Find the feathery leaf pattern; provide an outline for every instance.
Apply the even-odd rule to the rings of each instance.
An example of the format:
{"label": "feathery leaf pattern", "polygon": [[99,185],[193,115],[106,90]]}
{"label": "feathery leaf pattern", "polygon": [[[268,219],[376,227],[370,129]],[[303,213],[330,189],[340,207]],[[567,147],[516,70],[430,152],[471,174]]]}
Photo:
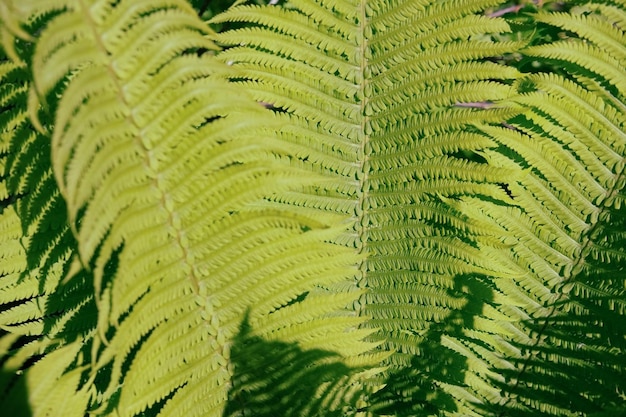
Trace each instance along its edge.
{"label": "feathery leaf pattern", "polygon": [[4,172],[0,180],[0,325],[0,404],[15,415],[254,416],[612,416],[624,414],[626,249],[624,208],[626,4],[619,0],[506,2],[502,0],[345,0],[237,1],[227,12],[200,0],[7,0],[0,3],[0,162]]}

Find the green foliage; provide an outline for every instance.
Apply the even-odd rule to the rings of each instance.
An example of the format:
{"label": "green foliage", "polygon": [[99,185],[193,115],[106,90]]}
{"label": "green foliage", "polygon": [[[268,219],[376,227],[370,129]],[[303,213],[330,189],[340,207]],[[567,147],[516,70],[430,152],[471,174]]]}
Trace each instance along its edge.
{"label": "green foliage", "polygon": [[242,416],[625,416],[626,302],[626,3],[614,0],[510,3],[498,0],[296,0],[265,3],[240,1],[222,13],[228,2],[169,0],[6,0],[0,3],[0,144],[0,326],[0,404],[14,416]]}

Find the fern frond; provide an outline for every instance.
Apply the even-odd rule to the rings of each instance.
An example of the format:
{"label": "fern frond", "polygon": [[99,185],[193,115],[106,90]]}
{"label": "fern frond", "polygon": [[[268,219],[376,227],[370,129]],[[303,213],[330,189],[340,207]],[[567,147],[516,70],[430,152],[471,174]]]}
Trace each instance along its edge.
{"label": "fern frond", "polygon": [[[359,313],[372,316],[371,327],[396,326],[387,320],[393,316],[402,330],[416,317],[387,296],[389,289],[413,281],[419,298],[431,291],[427,283],[417,284],[430,274],[452,277],[456,274],[483,271],[475,256],[484,252],[466,253],[461,240],[445,232],[446,228],[480,229],[438,196],[484,195],[497,199],[507,198],[495,184],[500,173],[470,161],[458,160],[450,154],[463,150],[471,152],[492,144],[485,137],[462,129],[476,117],[504,118],[505,109],[477,112],[454,106],[459,103],[494,101],[507,97],[511,91],[505,80],[516,76],[516,71],[482,60],[511,50],[512,44],[490,42],[475,35],[509,30],[506,22],[475,15],[476,11],[491,6],[494,2],[459,2],[453,7],[414,1],[388,8],[385,2],[358,3],[296,1],[290,9],[250,6],[237,7],[217,17],[214,22],[248,22],[254,26],[218,34],[215,40],[230,47],[218,56],[238,70],[241,82],[259,101],[273,105],[284,125],[280,138],[292,145],[302,165],[329,178],[322,187],[309,190],[306,196],[281,197],[283,203],[331,211],[349,212],[357,223],[351,234],[338,240],[368,257],[359,269],[359,286],[370,287]],[[435,296],[424,302],[425,317],[435,315]],[[409,346],[386,346],[391,350],[414,349]],[[440,130],[430,126],[442,120]],[[443,310],[453,311],[454,302]],[[419,229],[420,238],[410,234]]]}
{"label": "fern frond", "polygon": [[[427,372],[437,366],[428,363],[429,355],[436,355],[438,336],[450,326],[468,325],[479,312],[483,295],[461,290],[459,277],[497,275],[509,272],[490,248],[503,245],[494,228],[464,209],[459,200],[470,197],[505,205],[511,201],[498,184],[508,172],[482,164],[478,154],[496,143],[469,126],[476,121],[503,121],[517,110],[496,104],[513,93],[509,80],[517,78],[517,71],[488,61],[512,50],[520,44],[492,41],[490,35],[510,31],[506,22],[476,14],[499,2],[378,2],[318,2],[294,1],[289,8],[238,6],[213,19],[216,23],[245,22],[247,26],[215,35],[216,41],[228,47],[217,56],[238,71],[233,77],[261,102],[269,104],[282,124],[280,138],[291,147],[298,160],[289,162],[323,175],[327,180],[303,193],[281,194],[280,203],[299,207],[304,212],[340,212],[350,214],[356,223],[352,231],[334,241],[366,257],[355,272],[358,285],[368,290],[354,306],[356,313],[369,319],[366,326],[379,331],[370,339],[381,343],[378,350],[391,353],[386,392],[401,391],[405,380],[414,385],[406,390],[415,394],[416,367]],[[444,410],[446,402],[451,401],[450,392],[440,391],[441,398],[426,402]],[[371,410],[383,410],[384,393],[374,398]],[[448,363],[434,372],[447,372]]]}
{"label": "fern frond", "polygon": [[[282,190],[298,190],[313,181],[307,175],[284,165],[289,149],[274,138],[265,109],[224,79],[228,69],[205,51],[216,48],[206,36],[210,30],[183,1],[95,1],[65,4],[39,34],[33,56],[34,90],[43,107],[54,116],[51,151],[53,173],[68,214],[66,223],[77,243],[78,263],[64,271],[69,282],[90,282],[97,314],[96,335],[90,333],[75,367],[57,378],[68,383],[57,388],[77,389],[88,396],[83,406],[97,413],[180,415],[222,415],[235,372],[245,372],[231,362],[231,350],[244,317],[249,317],[256,345],[268,338],[326,354],[305,356],[312,367],[321,366],[329,354],[338,363],[349,356],[351,365],[324,371],[318,379],[325,397],[353,395],[356,402],[361,393],[336,381],[351,381],[359,366],[372,360],[361,355],[373,345],[359,341],[370,332],[357,330],[363,320],[345,309],[362,293],[349,279],[359,257],[325,242],[345,229],[345,223],[324,223],[267,202]],[[33,204],[33,213],[45,217],[46,205]],[[294,372],[289,383],[297,386],[305,376]],[[333,410],[343,402],[327,404]],[[258,134],[268,137],[259,143]]]}
{"label": "fern frond", "polygon": [[[52,175],[49,157],[49,137],[36,132],[29,120],[27,100],[29,76],[23,64],[4,61],[0,75],[2,82],[1,118],[3,207],[0,215],[2,226],[2,270],[0,274],[0,324],[5,332],[2,337],[7,344],[2,351],[2,373],[4,377],[0,386],[0,402],[4,410],[10,410],[17,398],[26,398],[25,387],[29,387],[31,398],[49,399],[56,404],[64,402],[66,393],[57,393],[57,401],[51,399],[57,378],[62,378],[65,367],[52,367],[41,364],[41,357],[55,349],[54,360],[75,363],[76,350],[67,350],[66,345],[73,343],[80,348],[83,340],[96,323],[89,319],[93,302],[89,292],[85,292],[84,280],[73,280],[67,285],[60,282],[67,269],[75,243],[64,220],[65,209]],[[24,54],[31,45],[22,44],[19,49]],[[15,410],[15,416],[27,412],[28,408]],[[49,379],[50,385],[43,382],[43,376]]]}
{"label": "fern frond", "polygon": [[[548,415],[592,415],[599,410],[622,410],[624,367],[619,364],[626,348],[622,323],[626,308],[624,291],[626,258],[623,230],[625,215],[620,201],[624,192],[624,161],[626,146],[623,85],[624,71],[620,61],[626,49],[623,43],[609,41],[624,37],[623,28],[611,24],[612,14],[579,15],[573,11],[569,13],[541,14],[537,20],[570,30],[581,37],[528,49],[533,58],[551,62],[555,56],[567,63],[562,67],[564,75],[546,74],[528,75],[519,85],[523,93],[515,101],[528,110],[505,127],[483,127],[484,131],[501,144],[501,151],[487,157],[496,165],[511,167],[515,165],[527,173],[516,183],[509,185],[518,208],[490,210],[486,214],[517,238],[517,243],[506,255],[519,267],[520,275],[511,282],[496,280],[496,285],[505,298],[510,294],[525,298],[525,312],[509,310],[507,314],[521,336],[504,339],[510,346],[506,366],[495,367],[503,382],[496,383],[506,394],[481,410],[509,415],[541,413]],[[592,51],[583,63],[582,55],[574,56],[572,51]],[[600,11],[608,9],[595,4],[588,7]],[[590,23],[584,29],[582,22]]]}

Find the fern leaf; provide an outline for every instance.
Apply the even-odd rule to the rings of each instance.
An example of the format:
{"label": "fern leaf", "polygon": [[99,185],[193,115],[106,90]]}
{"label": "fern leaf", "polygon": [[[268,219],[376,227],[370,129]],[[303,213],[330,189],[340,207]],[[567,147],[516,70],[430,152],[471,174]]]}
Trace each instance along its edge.
{"label": "fern leaf", "polygon": [[[3,61],[1,74],[2,84],[2,130],[3,206],[1,215],[2,229],[2,270],[0,274],[0,324],[5,332],[1,338],[6,345],[2,351],[3,373],[0,399],[3,409],[9,410],[22,399],[27,402],[27,394],[34,401],[56,395],[62,403],[68,393],[54,387],[63,380],[64,367],[50,367],[39,364],[43,355],[54,350],[66,352],[53,355],[58,360],[66,360],[66,365],[76,360],[75,348],[69,350],[65,347],[72,342],[80,349],[82,339],[96,323],[88,319],[93,298],[85,291],[84,280],[74,280],[66,286],[60,282],[70,261],[73,246],[73,239],[64,220],[64,207],[52,175],[49,159],[49,137],[36,132],[28,118],[28,75],[20,57],[18,62]],[[14,49],[25,53],[33,45],[23,44]],[[73,384],[67,387],[73,391],[80,375],[74,371]],[[29,409],[23,407],[13,411],[19,416]],[[29,393],[23,392],[29,386]]]}
{"label": "fern leaf", "polygon": [[[293,193],[281,196],[280,203],[301,207],[303,212],[330,211],[348,213],[356,222],[352,231],[334,241],[366,257],[355,273],[358,285],[368,290],[354,307],[358,315],[369,318],[365,328],[379,329],[371,340],[381,343],[378,350],[391,353],[385,392],[401,391],[404,379],[414,381],[408,391],[415,393],[415,380],[421,379],[409,369],[424,365],[430,370],[426,357],[435,352],[435,340],[442,322],[470,321],[480,308],[467,308],[471,292],[460,290],[460,276],[504,274],[506,270],[489,247],[501,244],[500,238],[490,235],[495,229],[466,212],[458,201],[469,196],[492,201],[511,201],[497,184],[506,172],[480,163],[477,153],[496,144],[468,126],[477,120],[494,121],[507,119],[515,110],[494,104],[512,94],[508,80],[518,77],[516,70],[489,62],[487,58],[500,56],[518,45],[508,42],[493,42],[488,35],[509,31],[506,22],[477,14],[498,2],[460,2],[448,3],[409,1],[391,5],[387,2],[332,2],[296,1],[288,8],[241,6],[230,10],[214,19],[214,23],[245,22],[250,26],[217,34],[214,39],[228,48],[217,56],[237,70],[237,79],[258,101],[269,104],[283,124],[279,137],[293,147],[297,164],[328,178],[318,187],[310,187],[304,195]],[[385,395],[374,398],[371,410],[384,411]],[[443,410],[450,394],[441,392],[442,398],[431,401]],[[485,110],[472,109],[470,103],[484,103]],[[396,397],[391,406],[400,407]],[[408,414],[417,413],[412,404]]]}
{"label": "fern leaf", "polygon": [[[51,19],[38,36],[32,59],[34,71],[33,91],[52,121],[51,147],[52,171],[67,211],[67,225],[75,240],[78,257],[69,259],[63,282],[91,284],[91,293],[78,289],[76,296],[94,297],[97,321],[94,332],[88,332],[75,366],[58,376],[59,386],[45,394],[57,398],[57,392],[75,389],[85,394],[74,407],[128,416],[154,412],[160,415],[222,415],[234,372],[230,354],[245,316],[252,327],[251,349],[267,338],[318,352],[337,352],[304,356],[316,368],[332,356],[338,365],[346,355],[351,366],[323,367],[318,379],[323,397],[356,401],[362,393],[332,381],[352,381],[352,374],[372,358],[357,359],[373,345],[359,341],[370,332],[356,330],[364,320],[345,310],[361,293],[350,280],[357,255],[325,242],[345,229],[345,223],[323,223],[267,202],[281,190],[297,190],[312,182],[309,174],[285,166],[288,148],[273,138],[265,109],[224,79],[228,69],[203,51],[216,48],[207,38],[208,28],[183,1],[95,1],[50,3]],[[33,214],[45,217],[46,204],[33,204]],[[287,383],[297,386],[306,375],[294,374]],[[64,404],[53,402],[47,410],[62,412]],[[327,408],[343,407],[344,402],[329,401]],[[32,17],[42,13],[29,3]],[[258,142],[259,131],[268,136],[266,142]],[[64,288],[63,297],[72,296],[71,288]]]}
{"label": "fern leaf", "polygon": [[[520,208],[496,211],[487,214],[518,238],[518,242],[507,255],[523,272],[514,283],[500,282],[497,286],[504,295],[513,291],[526,297],[525,317],[514,311],[509,312],[519,331],[528,335],[527,341],[519,337],[508,341],[518,353],[508,358],[509,366],[495,368],[504,379],[500,386],[508,393],[490,408],[494,411],[512,415],[542,413],[548,415],[593,415],[598,410],[619,410],[623,401],[624,368],[619,364],[624,353],[622,318],[625,312],[624,265],[623,209],[619,201],[624,192],[624,154],[626,143],[624,124],[623,66],[618,62],[625,51],[623,44],[609,42],[623,36],[623,29],[611,24],[613,14],[581,15],[574,11],[567,13],[541,14],[537,20],[571,30],[581,37],[528,49],[533,58],[549,62],[557,56],[567,62],[563,76],[551,74],[528,75],[520,85],[523,94],[517,99],[528,111],[513,120],[507,128],[484,128],[501,146],[501,152],[491,160],[498,165],[517,165],[528,173],[510,189]],[[570,55],[578,47],[577,51],[594,51],[585,61]],[[588,7],[599,11],[609,10],[596,3]],[[596,63],[596,55],[603,64]],[[584,29],[582,22],[590,23]]]}
{"label": "fern leaf", "polygon": [[[469,161],[455,160],[450,154],[464,149],[468,151],[491,145],[483,136],[459,131],[479,113],[455,107],[455,103],[502,99],[510,93],[506,83],[489,80],[513,78],[517,72],[480,60],[510,50],[511,44],[484,41],[460,42],[480,33],[509,30],[506,23],[473,14],[490,3],[459,2],[458,8],[450,9],[419,2],[410,2],[390,8],[374,3],[352,5],[347,2],[333,3],[298,1],[289,9],[271,7],[243,6],[232,9],[213,20],[218,23],[229,21],[253,23],[253,27],[229,31],[216,36],[217,41],[231,47],[218,56],[236,68],[243,83],[259,101],[273,105],[285,126],[281,131],[281,138],[296,148],[296,154],[305,166],[328,177],[323,188],[311,189],[305,199],[293,196],[286,203],[344,212],[350,207],[344,201],[351,201],[351,213],[357,222],[351,243],[368,255],[369,274],[376,277],[377,271],[396,270],[398,275],[390,279],[399,282],[410,281],[411,258],[421,251],[416,241],[408,238],[403,249],[382,237],[380,242],[371,240],[373,235],[399,221],[410,216],[416,217],[400,234],[407,233],[422,218],[431,218],[434,223],[449,216],[453,222],[463,223],[463,216],[440,202],[435,195],[458,195],[481,192],[502,199],[495,186],[481,188],[478,183],[495,179],[499,173]],[[442,118],[447,121],[441,132],[429,132],[429,126]],[[459,254],[460,260],[457,273],[469,256]],[[494,108],[493,117],[502,117],[505,111]],[[424,249],[424,262],[435,253]],[[441,240],[440,248],[446,248],[448,237]],[[331,199],[330,190],[343,190]],[[441,262],[440,258],[432,258],[433,265]],[[397,262],[389,256],[397,253]],[[424,235],[434,233],[424,228]]]}

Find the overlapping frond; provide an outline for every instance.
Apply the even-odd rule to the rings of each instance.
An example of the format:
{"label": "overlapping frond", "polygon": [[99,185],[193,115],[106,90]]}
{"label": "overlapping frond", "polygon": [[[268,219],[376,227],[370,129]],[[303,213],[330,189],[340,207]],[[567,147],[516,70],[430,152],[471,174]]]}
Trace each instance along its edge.
{"label": "overlapping frond", "polygon": [[[34,34],[35,50],[31,58],[34,74],[30,100],[34,109],[39,101],[50,118],[30,112],[42,129],[51,131],[42,151],[52,162],[52,171],[39,166],[36,185],[51,177],[66,216],[57,216],[76,243],[77,258],[67,259],[68,268],[61,267],[63,282],[87,282],[88,289],[65,288],[61,297],[94,298],[96,310],[91,315],[96,330],[81,344],[72,343],[36,362],[35,368],[48,371],[49,381],[41,384],[41,413],[64,413],[62,398],[81,392],[72,406],[75,413],[96,412],[132,416],[148,412],[163,415],[221,415],[236,368],[229,354],[245,317],[252,329],[245,343],[254,345],[269,339],[319,353],[305,356],[312,367],[321,366],[331,357],[340,364],[345,358],[358,358],[372,346],[359,341],[370,332],[356,329],[363,320],[345,309],[361,294],[350,278],[359,257],[326,243],[347,227],[345,222],[334,224],[310,218],[267,203],[276,192],[299,189],[310,179],[282,163],[287,148],[271,136],[264,108],[225,80],[226,67],[206,52],[216,48],[207,38],[208,28],[183,1],[28,2],[18,8],[25,23],[44,15],[50,16],[45,28]],[[326,404],[330,410],[359,399],[353,391],[332,381],[348,383],[359,362],[353,359],[341,367],[324,368],[318,380],[329,397],[348,398]],[[35,201],[25,215],[41,228],[52,199],[49,194],[44,203]],[[31,172],[16,157],[11,173]],[[57,241],[55,249],[67,256],[73,245]],[[290,383],[297,385],[304,376],[294,372]],[[36,158],[23,158],[25,164],[36,164]],[[16,174],[11,180],[29,182]],[[46,139],[44,132],[32,134]]]}
{"label": "overlapping frond", "polygon": [[[49,151],[49,137],[36,131],[29,122],[27,101],[29,77],[26,65],[4,59],[1,72],[2,98],[0,105],[2,113],[2,212],[0,216],[2,225],[0,288],[0,325],[3,329],[2,346],[2,379],[0,383],[0,403],[5,412],[16,416],[29,414],[30,408],[15,399],[30,397],[33,403],[32,412],[44,414],[47,408],[54,410],[68,393],[77,389],[76,372],[71,379],[62,377],[64,368],[74,363],[83,337],[95,326],[95,321],[88,318],[94,314],[91,293],[85,288],[85,279],[76,279],[64,284],[60,280],[68,269],[75,244],[65,220],[65,208],[52,174]],[[87,396],[76,394],[74,399],[80,403],[86,400]],[[40,360],[43,355],[55,350],[50,359]],[[66,390],[61,389],[54,394],[54,386],[62,386],[67,383]],[[20,52],[25,53],[29,46],[22,44]],[[67,410],[66,415],[77,412]]]}
{"label": "overlapping frond", "polygon": [[[504,253],[519,270],[519,274],[506,280],[495,280],[502,304],[510,306],[503,311],[511,323],[511,334],[501,342],[501,355],[505,364],[493,367],[499,378],[492,380],[503,393],[481,411],[513,416],[538,415],[621,415],[624,411],[624,315],[626,311],[626,258],[624,234],[624,159],[626,155],[624,68],[624,26],[615,17],[621,10],[608,5],[590,4],[584,7],[588,14],[576,8],[569,12],[540,13],[537,20],[572,32],[567,40],[530,47],[525,52],[544,66],[555,65],[563,73],[529,74],[519,84],[521,95],[515,101],[527,110],[504,127],[483,128],[502,147],[487,158],[494,164],[525,172],[524,176],[509,186],[517,207],[490,209],[485,214],[517,238],[516,243]],[[483,342],[471,346],[477,353]]]}

